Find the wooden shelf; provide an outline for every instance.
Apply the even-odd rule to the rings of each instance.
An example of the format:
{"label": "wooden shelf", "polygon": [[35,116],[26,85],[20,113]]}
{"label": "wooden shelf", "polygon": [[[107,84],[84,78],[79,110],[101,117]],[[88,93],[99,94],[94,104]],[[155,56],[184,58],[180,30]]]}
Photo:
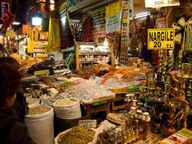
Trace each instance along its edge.
{"label": "wooden shelf", "polygon": [[108,52],[92,52],[94,53],[90,52],[86,52],[88,53],[81,53],[78,55],[83,56],[91,55],[98,56],[106,56],[111,54]]}

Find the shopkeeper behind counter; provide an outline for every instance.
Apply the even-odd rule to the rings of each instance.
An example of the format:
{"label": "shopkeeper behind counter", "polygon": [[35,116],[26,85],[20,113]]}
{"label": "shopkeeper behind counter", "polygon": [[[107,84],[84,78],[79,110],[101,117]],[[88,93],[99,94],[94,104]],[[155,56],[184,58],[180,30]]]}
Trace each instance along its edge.
{"label": "shopkeeper behind counter", "polygon": [[14,53],[10,54],[10,57],[14,58],[19,64],[21,64],[21,60],[22,61],[20,56],[19,56],[18,52],[16,48],[13,48],[13,52]]}

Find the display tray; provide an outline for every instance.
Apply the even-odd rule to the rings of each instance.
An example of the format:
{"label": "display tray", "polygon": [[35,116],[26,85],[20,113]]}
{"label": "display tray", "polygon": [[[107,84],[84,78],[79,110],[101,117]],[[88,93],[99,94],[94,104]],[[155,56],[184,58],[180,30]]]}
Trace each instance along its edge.
{"label": "display tray", "polygon": [[124,94],[128,93],[128,87],[123,87],[121,88],[111,88],[111,91],[116,94]]}
{"label": "display tray", "polygon": [[115,95],[110,95],[112,96],[107,96],[99,97],[94,99],[88,100],[82,100],[82,104],[92,104],[105,101],[114,99],[115,97]]}
{"label": "display tray", "polygon": [[[72,130],[72,129],[73,128],[69,129],[58,134],[55,139],[55,144],[59,144],[60,136],[61,138],[64,134],[65,135]],[[96,132],[96,129],[91,128],[92,130]],[[93,140],[94,140],[94,139],[93,138]],[[90,141],[90,143],[91,143],[91,142]]]}
{"label": "display tray", "polygon": [[55,139],[55,144],[59,144],[59,141],[60,137],[66,134],[72,130],[70,129],[67,130],[58,134]]}
{"label": "display tray", "polygon": [[130,94],[134,93],[134,94],[139,92],[134,90],[129,90],[129,88],[128,87],[124,87],[122,88],[112,88],[111,91],[117,95],[118,94]]}

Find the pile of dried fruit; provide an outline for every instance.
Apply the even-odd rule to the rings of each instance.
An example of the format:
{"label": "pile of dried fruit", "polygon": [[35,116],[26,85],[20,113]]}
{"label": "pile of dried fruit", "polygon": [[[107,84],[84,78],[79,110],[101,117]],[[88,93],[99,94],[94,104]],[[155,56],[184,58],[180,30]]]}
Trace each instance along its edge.
{"label": "pile of dried fruit", "polygon": [[65,134],[61,136],[60,137],[58,140],[58,144],[87,144],[92,141],[95,135],[95,132],[93,130],[81,127],[75,127],[73,128],[68,132]]}

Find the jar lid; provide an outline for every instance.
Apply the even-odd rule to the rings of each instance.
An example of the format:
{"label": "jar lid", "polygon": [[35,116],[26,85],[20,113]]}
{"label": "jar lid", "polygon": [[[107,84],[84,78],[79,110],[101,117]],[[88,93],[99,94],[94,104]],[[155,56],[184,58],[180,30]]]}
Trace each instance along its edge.
{"label": "jar lid", "polygon": [[138,113],[142,113],[142,110],[138,109],[137,112]]}
{"label": "jar lid", "polygon": [[136,107],[133,107],[132,105],[131,110],[136,110]]}

